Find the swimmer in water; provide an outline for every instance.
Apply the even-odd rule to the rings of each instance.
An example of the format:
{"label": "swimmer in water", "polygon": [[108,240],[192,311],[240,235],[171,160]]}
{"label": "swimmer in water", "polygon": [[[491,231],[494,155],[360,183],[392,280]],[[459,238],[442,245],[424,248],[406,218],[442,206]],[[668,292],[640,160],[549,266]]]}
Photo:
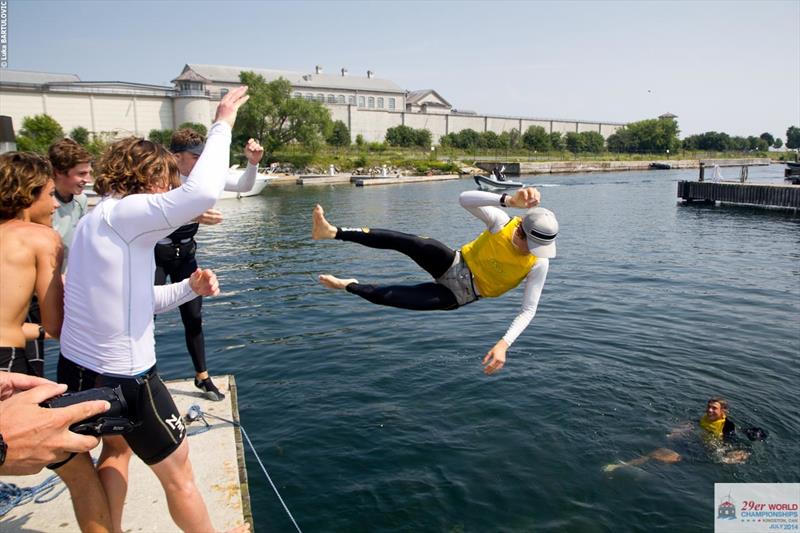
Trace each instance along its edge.
{"label": "swimmer in water", "polygon": [[[719,457],[720,462],[728,464],[737,464],[745,462],[750,456],[750,452],[743,449],[730,449],[729,446],[736,440],[736,428],[734,422],[728,418],[728,401],[720,397],[713,397],[708,400],[704,415],[700,418],[698,425],[703,431],[703,437]],[[629,461],[606,465],[603,470],[609,473],[623,466],[638,466],[653,460],[669,463],[681,462],[682,456],[669,448],[659,448],[651,452]],[[744,431],[750,440],[765,440],[766,432],[759,428],[748,428]],[[674,438],[685,434],[696,426],[693,424],[686,424],[670,432],[667,438]]]}

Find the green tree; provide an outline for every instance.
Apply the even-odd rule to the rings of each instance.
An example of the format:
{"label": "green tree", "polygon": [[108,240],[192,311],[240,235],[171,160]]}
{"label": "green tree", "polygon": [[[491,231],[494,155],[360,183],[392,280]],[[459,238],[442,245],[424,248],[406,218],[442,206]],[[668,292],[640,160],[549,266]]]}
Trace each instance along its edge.
{"label": "green tree", "polygon": [[331,134],[327,139],[328,144],[335,146],[345,147],[351,144],[350,132],[346,125],[343,121],[338,120],[333,123]]}
{"label": "green tree", "polygon": [[773,136],[769,133],[767,132],[763,132],[759,137],[759,138],[765,140],[768,146],[772,146],[773,145],[775,140]]}
{"label": "green tree", "polygon": [[385,136],[386,143],[392,146],[407,147],[415,145],[416,136],[413,128],[403,125],[398,125],[398,126],[387,129]]}
{"label": "green tree", "polygon": [[573,153],[579,153],[585,151],[582,143],[583,139],[575,132],[568,132],[565,136],[565,144],[568,150]]}
{"label": "green tree", "polygon": [[499,137],[495,132],[487,131],[480,133],[480,147],[488,149],[497,149],[502,147]]}
{"label": "green tree", "polygon": [[776,138],[773,144],[773,147],[777,149],[779,149],[783,146],[783,142],[781,138]]}
{"label": "green tree", "polygon": [[542,126],[530,126],[522,136],[522,143],[528,150],[545,152],[551,150],[550,136]]}
{"label": "green tree", "polygon": [[565,148],[564,144],[564,140],[560,132],[551,132],[549,135],[550,139],[550,143],[552,150],[561,151]]}
{"label": "green tree", "polygon": [[64,133],[60,124],[54,119],[46,114],[32,116],[23,118],[22,128],[16,138],[17,146],[20,151],[32,151],[45,154],[52,143],[64,137]]}
{"label": "green tree", "polygon": [[84,147],[88,145],[90,141],[90,134],[87,128],[80,126],[76,127],[70,132],[69,137],[75,141],[79,144]]}
{"label": "green tree", "polygon": [[174,130],[168,129],[159,130],[157,129],[151,129],[148,135],[148,139],[153,142],[160,144],[166,147],[169,147],[171,143],[171,138]]}
{"label": "green tree", "polygon": [[580,132],[578,135],[581,139],[581,144],[584,151],[592,153],[602,153],[605,149],[605,140],[599,132],[594,131]]}
{"label": "green tree", "polygon": [[320,102],[291,97],[291,83],[283,78],[267,83],[264,77],[253,72],[240,72],[240,82],[248,87],[249,100],[239,111],[233,133],[234,143],[242,147],[250,137],[259,139],[266,151],[272,152],[292,142],[300,143],[312,151],[318,148],[329,135],[333,126],[328,109]]}
{"label": "green tree", "polygon": [[206,126],[200,123],[184,122],[178,126],[178,129],[184,129],[186,128],[191,129],[205,137],[207,134],[207,130]]}
{"label": "green tree", "polygon": [[414,133],[414,144],[419,147],[424,148],[429,148],[432,144],[432,134],[429,130],[425,129],[417,129]]}
{"label": "green tree", "polygon": [[365,143],[365,140],[362,134],[358,134],[356,135],[355,144],[359,147],[363,147]]}
{"label": "green tree", "polygon": [[800,128],[794,126],[790,126],[786,132],[786,147],[790,149],[800,149]]}
{"label": "green tree", "polygon": [[673,119],[667,118],[663,119],[651,119],[630,123],[618,130],[608,138],[608,149],[613,152],[640,153],[663,153],[668,150],[675,151],[682,145],[678,138],[679,131],[677,122]]}

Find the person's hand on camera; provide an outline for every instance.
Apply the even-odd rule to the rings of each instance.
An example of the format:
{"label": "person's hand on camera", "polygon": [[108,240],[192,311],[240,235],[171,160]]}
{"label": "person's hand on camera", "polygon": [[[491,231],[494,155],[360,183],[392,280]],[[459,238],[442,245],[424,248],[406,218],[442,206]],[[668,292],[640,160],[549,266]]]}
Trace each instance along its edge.
{"label": "person's hand on camera", "polygon": [[215,273],[208,269],[198,269],[190,276],[189,281],[190,286],[194,292],[200,296],[215,296],[220,293],[218,280]]}
{"label": "person's hand on camera", "polygon": [[109,410],[110,403],[100,400],[81,403],[62,408],[44,408],[40,406],[42,402],[65,392],[67,386],[35,378],[35,383],[14,376],[14,389],[23,388],[33,384],[29,389],[16,392],[0,402],[0,431],[7,446],[6,458],[0,469],[0,474],[19,475],[26,475],[38,473],[44,466],[64,460],[72,453],[88,452],[99,444],[99,439],[92,436],[80,435],[69,431],[68,426]]}
{"label": "person's hand on camera", "polygon": [[248,86],[241,86],[229,91],[221,100],[216,111],[215,122],[223,121],[233,128],[239,108],[246,103],[249,98],[246,94],[248,89]]}

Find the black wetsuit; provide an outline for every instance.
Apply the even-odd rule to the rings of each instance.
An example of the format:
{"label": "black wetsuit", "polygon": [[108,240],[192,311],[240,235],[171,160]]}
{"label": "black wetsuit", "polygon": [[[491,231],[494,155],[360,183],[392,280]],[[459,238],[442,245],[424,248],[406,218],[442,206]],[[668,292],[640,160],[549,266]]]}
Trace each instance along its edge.
{"label": "black wetsuit", "polygon": [[[337,228],[336,239],[357,243],[371,248],[395,250],[408,256],[435,279],[439,278],[450,268],[455,258],[455,251],[437,240],[399,232],[391,230],[371,228],[367,231],[354,228]],[[451,290],[439,283],[430,282],[410,286],[392,285],[384,286],[356,283],[348,284],[346,290],[376,304],[413,310],[450,310],[458,307],[457,299]]]}
{"label": "black wetsuit", "polygon": [[[169,244],[156,244],[155,249],[155,261],[156,265],[155,278],[155,285],[164,285],[168,276],[173,284],[189,277],[198,268],[195,256],[196,244],[194,237],[198,230],[199,223],[192,223],[180,227],[166,238],[173,241]],[[207,372],[204,338],[202,327],[202,296],[198,297],[184,304],[179,307],[181,318],[184,326],[186,345],[193,362],[196,373]]]}

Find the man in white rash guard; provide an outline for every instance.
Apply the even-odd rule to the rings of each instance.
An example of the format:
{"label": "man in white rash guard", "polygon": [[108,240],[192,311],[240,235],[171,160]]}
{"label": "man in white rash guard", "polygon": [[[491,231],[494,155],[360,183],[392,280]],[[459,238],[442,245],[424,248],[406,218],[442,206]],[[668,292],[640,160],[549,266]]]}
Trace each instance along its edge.
{"label": "man in white rash guard", "polygon": [[[522,308],[502,338],[488,351],[483,360],[485,374],[491,374],[501,369],[506,362],[506,351],[534,317],[549,268],[549,259],[555,257],[558,223],[552,211],[538,206],[541,194],[534,188],[522,188],[511,195],[469,190],[461,194],[459,199],[462,206],[486,225],[487,229],[474,240],[455,251],[436,240],[384,229],[335,227],[325,219],[323,208],[317,204],[312,215],[312,239],[333,239],[354,242],[373,248],[396,250],[408,256],[433,277],[436,282],[407,286],[379,286],[363,284],[354,279],[342,279],[329,275],[320,275],[319,280],[325,287],[346,290],[376,304],[415,310],[452,310],[485,297],[497,297],[512,289],[525,280]],[[523,217],[512,218],[498,207],[530,208]]]}
{"label": "man in white rash guard", "polygon": [[108,498],[114,530],[122,531],[122,512],[127,491],[128,469],[131,451],[149,465],[165,489],[170,514],[178,527],[185,531],[214,531],[208,512],[194,480],[181,416],[156,369],[153,315],[176,307],[200,295],[209,296],[220,293],[215,274],[198,268],[189,278],[174,284],[155,287],[153,250],[156,242],[212,207],[225,187],[232,129],[239,107],[247,101],[246,86],[229,91],[220,101],[204,152],[184,184],[180,184],[175,157],[162,146],[144,139],[128,138],[111,145],[100,162],[94,188],[103,199],[79,223],[73,239],[65,293],[65,318],[61,333],[61,354],[58,365],[58,380],[74,391],[103,386],[121,386],[135,428],[125,435],[106,436],[97,469]]}

